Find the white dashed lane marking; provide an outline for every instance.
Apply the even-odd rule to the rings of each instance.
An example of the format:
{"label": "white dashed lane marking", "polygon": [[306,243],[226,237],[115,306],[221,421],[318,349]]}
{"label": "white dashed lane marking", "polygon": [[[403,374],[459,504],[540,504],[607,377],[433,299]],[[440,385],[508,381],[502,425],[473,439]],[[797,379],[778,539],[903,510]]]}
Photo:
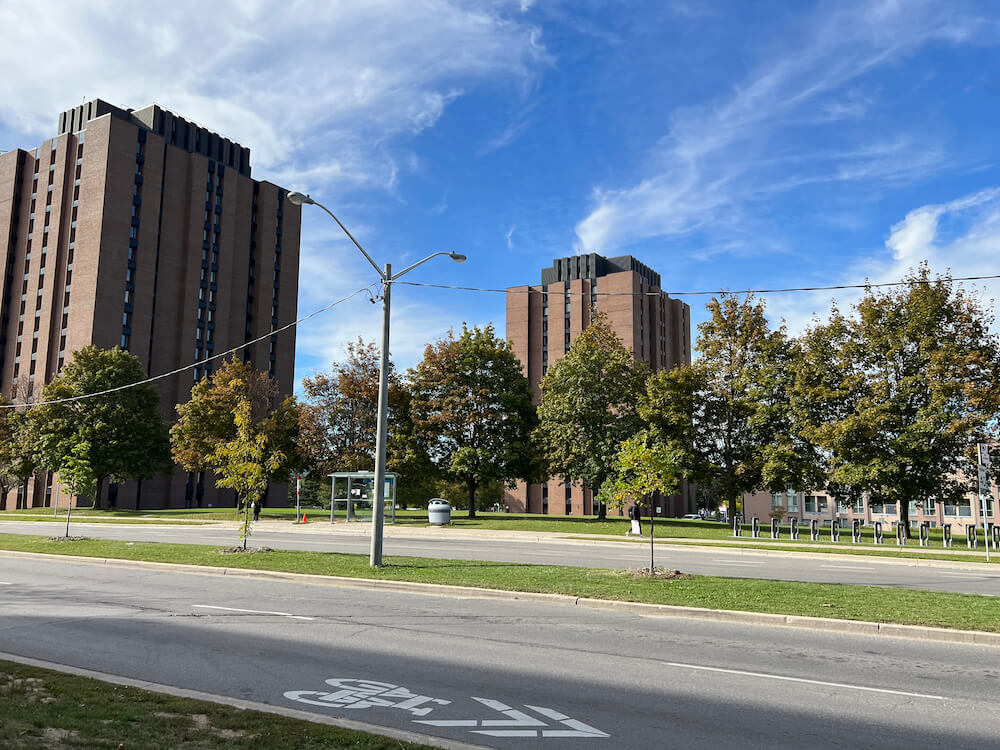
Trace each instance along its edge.
{"label": "white dashed lane marking", "polygon": [[192,608],[201,609],[219,610],[244,614],[253,614],[277,616],[286,617],[292,619],[311,621],[315,619],[314,617],[302,616],[282,612],[272,611],[264,611],[209,605],[192,604]]}

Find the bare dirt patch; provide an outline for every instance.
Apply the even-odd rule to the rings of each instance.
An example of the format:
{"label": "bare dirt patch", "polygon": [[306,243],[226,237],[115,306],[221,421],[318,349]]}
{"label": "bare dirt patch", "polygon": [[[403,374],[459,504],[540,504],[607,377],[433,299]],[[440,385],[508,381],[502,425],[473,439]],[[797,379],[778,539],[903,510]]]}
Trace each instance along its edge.
{"label": "bare dirt patch", "polygon": [[46,688],[44,681],[39,678],[15,678],[12,674],[0,673],[0,697],[10,698],[14,696],[23,697],[27,703],[51,703],[55,701]]}
{"label": "bare dirt patch", "polygon": [[52,742],[57,742],[61,743],[62,741],[77,738],[80,734],[74,730],[61,729],[52,727],[45,727],[42,731],[42,736],[46,743],[45,747],[50,747]]}

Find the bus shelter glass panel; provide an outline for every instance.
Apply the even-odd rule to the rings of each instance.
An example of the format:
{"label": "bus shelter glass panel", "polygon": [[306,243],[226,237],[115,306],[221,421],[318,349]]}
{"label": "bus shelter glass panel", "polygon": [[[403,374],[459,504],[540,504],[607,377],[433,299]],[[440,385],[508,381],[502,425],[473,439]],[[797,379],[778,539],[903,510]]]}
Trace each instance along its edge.
{"label": "bus shelter glass panel", "polygon": [[[339,472],[330,475],[331,481],[331,511],[330,520],[332,524],[338,512],[342,513],[347,521],[371,519],[375,497],[374,472]],[[394,472],[385,472],[384,515],[390,522],[395,523],[396,491],[398,474]]]}

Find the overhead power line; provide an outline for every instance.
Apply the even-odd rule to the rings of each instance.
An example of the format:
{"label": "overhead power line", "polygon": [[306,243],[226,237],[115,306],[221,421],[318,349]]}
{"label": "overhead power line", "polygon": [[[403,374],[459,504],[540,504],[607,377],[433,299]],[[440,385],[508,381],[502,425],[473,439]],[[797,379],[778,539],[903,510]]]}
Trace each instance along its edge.
{"label": "overhead power line", "polygon": [[[913,284],[928,284],[932,283],[989,280],[1000,279],[1000,274],[960,277],[941,277],[935,279],[823,286],[725,290],[675,291],[662,290],[655,292],[591,292],[595,296],[658,296],[662,293],[672,297],[717,295],[726,294],[754,294],[758,295],[791,292],[831,291],[836,290],[907,286]],[[513,292],[547,294],[563,294],[562,290],[550,291],[541,291],[531,288],[522,290],[474,287],[400,281],[393,283],[414,286],[466,291],[502,293]]]}
{"label": "overhead power line", "polygon": [[150,377],[144,380],[138,381],[91,393],[60,399],[38,402],[31,402],[0,405],[0,409],[31,407],[43,405],[74,402],[114,393],[167,378],[201,366],[211,361],[225,357],[247,347],[252,346],[270,337],[294,327],[364,292],[369,291],[381,282],[375,282],[331,303],[279,328],[273,330],[255,339],[242,343],[234,348],[165,373]]}

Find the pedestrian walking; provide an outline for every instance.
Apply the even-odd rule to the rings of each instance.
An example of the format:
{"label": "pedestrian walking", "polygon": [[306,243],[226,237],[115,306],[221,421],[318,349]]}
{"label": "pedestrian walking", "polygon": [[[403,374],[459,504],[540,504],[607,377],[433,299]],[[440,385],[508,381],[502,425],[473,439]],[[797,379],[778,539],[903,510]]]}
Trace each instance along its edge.
{"label": "pedestrian walking", "polygon": [[626,534],[627,536],[636,535],[642,537],[641,524],[641,511],[637,502],[628,508],[628,516],[630,520],[630,529]]}
{"label": "pedestrian walking", "polygon": [[255,500],[253,506],[253,519],[255,522],[259,520],[261,509],[261,505],[259,500]]}

